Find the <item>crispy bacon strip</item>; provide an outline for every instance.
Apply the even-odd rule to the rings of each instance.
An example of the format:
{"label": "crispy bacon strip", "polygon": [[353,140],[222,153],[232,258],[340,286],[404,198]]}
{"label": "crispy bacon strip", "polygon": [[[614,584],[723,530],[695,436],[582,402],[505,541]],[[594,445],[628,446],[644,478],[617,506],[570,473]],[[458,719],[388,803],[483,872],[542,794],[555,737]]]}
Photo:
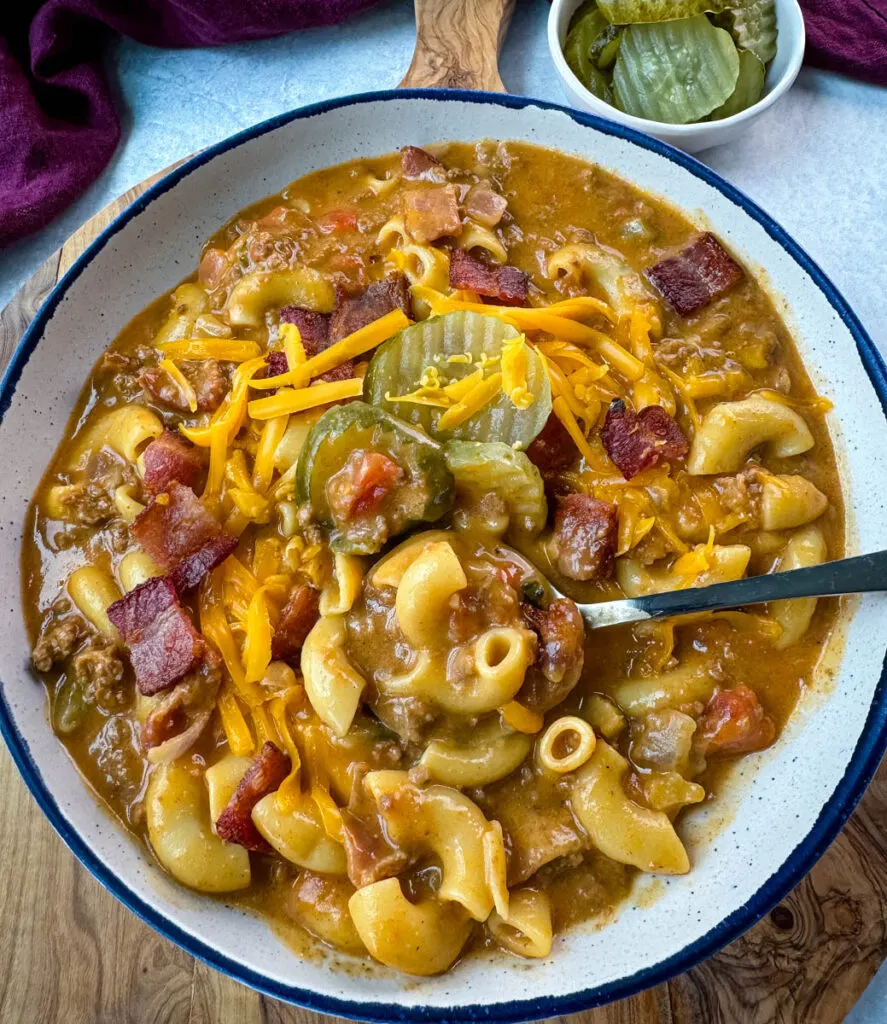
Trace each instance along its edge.
{"label": "crispy bacon strip", "polygon": [[216,822],[216,833],[225,841],[238,844],[252,851],[270,853],[274,851],[258,831],[251,818],[252,809],[265,796],[278,789],[291,770],[291,758],[270,742],[266,741],[242,778],[230,801]]}
{"label": "crispy bacon strip", "polygon": [[578,455],[575,443],[558,417],[553,412],[548,418],[541,432],[526,450],[527,456],[539,470],[545,483],[547,492],[558,492],[557,475],[571,465]]}
{"label": "crispy bacon strip", "polygon": [[[331,314],[323,314],[293,306],[282,308],[279,322],[295,324],[299,330],[302,344],[307,358],[310,358],[329,347],[332,342],[330,335]],[[352,359],[347,361],[321,375],[317,379],[329,382],[348,379],[354,376],[354,364]],[[285,353],[281,351],[273,351],[267,357],[266,362],[268,366],[267,376],[281,375],[289,369]],[[267,395],[275,393],[269,390],[263,393]]]}
{"label": "crispy bacon strip", "polygon": [[646,276],[675,310],[684,317],[695,313],[738,284],[746,276],[743,268],[726,250],[712,233],[705,233],[676,256],[662,261],[647,269]]}
{"label": "crispy bacon strip", "polygon": [[719,690],[712,696],[699,719],[695,740],[704,756],[735,756],[764,749],[773,742],[776,732],[774,723],[762,708],[755,692],[743,683],[730,690]]}
{"label": "crispy bacon strip", "polygon": [[298,667],[301,649],[307,636],[319,617],[319,590],[307,584],[296,584],[281,612],[280,618],[272,637],[272,659],[284,661]]}
{"label": "crispy bacon strip", "polygon": [[165,577],[155,577],[144,582],[108,608],[108,616],[127,646],[139,691],[145,695],[152,695],[171,686],[197,666],[204,655],[205,645],[203,638],[194,628],[190,618],[181,606],[173,583]]}
{"label": "crispy bacon strip", "polygon": [[401,164],[402,176],[409,180],[442,180],[444,165],[435,157],[421,148],[413,146],[405,146],[401,151]]}
{"label": "crispy bacon strip", "polygon": [[622,399],[614,399],[610,405],[601,434],[601,438],[608,455],[628,480],[643,470],[655,466],[662,460],[681,458],[687,454],[689,447],[687,439],[674,419],[661,406],[647,406],[637,414],[628,408]]}
{"label": "crispy bacon strip", "polygon": [[204,575],[230,555],[236,546],[238,540],[223,532],[215,518],[208,513],[190,488],[174,482],[166,494],[158,496],[136,519],[132,527],[132,532],[139,544],[163,570],[171,574],[172,582],[182,593],[196,586]]}
{"label": "crispy bacon strip", "polygon": [[608,579],[612,577],[615,565],[615,555],[618,544],[618,509],[615,504],[596,499],[590,495],[575,493],[566,496],[559,501],[555,518],[554,535],[558,556],[558,568],[563,575],[574,580]]}
{"label": "crispy bacon strip", "polygon": [[529,290],[529,278],[525,273],[512,266],[495,266],[461,249],[453,249],[450,259],[450,284],[453,289],[472,289],[482,296],[495,299],[499,302],[514,305],[522,305],[526,303]]}
{"label": "crispy bacon strip", "polygon": [[143,454],[143,463],[144,467],[143,480],[147,491],[152,495],[168,490],[174,482],[195,490],[201,485],[205,470],[203,458],[199,450],[168,430],[164,430],[163,434],[148,445]]}
{"label": "crispy bacon strip", "polygon": [[336,305],[331,317],[329,332],[329,343],[336,342],[398,308],[402,310],[408,318],[412,313],[409,283],[403,274],[395,273],[380,281],[374,282],[362,294],[356,295],[350,294],[340,289],[337,293]]}
{"label": "crispy bacon strip", "polygon": [[197,587],[205,576],[232,554],[238,545],[238,538],[221,531],[218,536],[208,541],[197,550],[177,564],[169,575],[179,594],[183,594]]}

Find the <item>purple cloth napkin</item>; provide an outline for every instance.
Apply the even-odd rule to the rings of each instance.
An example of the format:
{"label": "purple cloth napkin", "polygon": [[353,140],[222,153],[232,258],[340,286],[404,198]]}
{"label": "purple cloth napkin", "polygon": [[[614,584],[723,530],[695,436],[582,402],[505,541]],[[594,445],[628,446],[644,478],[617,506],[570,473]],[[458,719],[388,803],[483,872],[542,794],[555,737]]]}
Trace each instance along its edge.
{"label": "purple cloth napkin", "polygon": [[799,0],[804,12],[807,35],[807,62],[816,66],[844,73],[881,85],[887,85],[887,0]]}
{"label": "purple cloth napkin", "polygon": [[208,46],[280,35],[298,29],[337,23],[373,5],[377,0],[0,0],[0,247],[41,228],[78,197],[106,166],[120,139],[120,124],[102,62],[102,46],[112,31],[126,35],[148,45],[173,47]]}

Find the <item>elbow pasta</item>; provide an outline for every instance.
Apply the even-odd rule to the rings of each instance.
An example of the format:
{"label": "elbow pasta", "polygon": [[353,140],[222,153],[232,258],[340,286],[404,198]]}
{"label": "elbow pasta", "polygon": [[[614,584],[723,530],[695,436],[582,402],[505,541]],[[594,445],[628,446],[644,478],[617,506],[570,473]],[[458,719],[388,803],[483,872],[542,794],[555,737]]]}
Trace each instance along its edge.
{"label": "elbow pasta", "polygon": [[177,762],[156,765],[149,781],[145,801],[148,832],[152,848],[163,866],[180,882],[199,891],[213,893],[231,892],[249,886],[251,877],[249,854],[243,847],[221,841],[212,831],[207,793],[203,780]]}
{"label": "elbow pasta", "polygon": [[156,414],[142,406],[134,405],[123,405],[104,414],[86,430],[77,443],[72,464],[72,469],[84,469],[89,459],[106,445],[134,465],[145,446],[163,432],[163,424]]}
{"label": "elbow pasta", "polygon": [[575,771],[588,761],[594,751],[596,743],[595,733],[586,721],[576,716],[564,716],[551,723],[539,739],[537,746],[537,757],[543,769],[559,774],[564,774]]}
{"label": "elbow pasta", "polygon": [[623,779],[628,769],[628,762],[605,741],[599,741],[591,760],[575,779],[570,798],[573,811],[597,848],[607,856],[620,863],[631,865],[654,874],[686,874],[690,867],[688,855],[667,815],[641,806],[630,799],[624,789]]}
{"label": "elbow pasta", "polygon": [[319,718],[339,736],[345,737],[356,714],[365,681],[350,663],[345,650],[345,635],[344,620],[341,615],[328,615],[320,618],[307,637],[302,649],[301,666],[307,696]]}
{"label": "elbow pasta", "polygon": [[507,950],[520,956],[533,959],[546,958],[551,952],[553,934],[550,901],[544,892],[531,889],[522,889],[511,892],[508,913],[502,917],[495,910],[487,922],[487,927],[498,944]]}
{"label": "elbow pasta", "polygon": [[461,953],[472,927],[471,917],[458,904],[446,903],[434,898],[412,903],[405,898],[398,878],[388,878],[357,890],[349,901],[349,909],[359,937],[376,960],[410,975],[429,976],[446,971]]}
{"label": "elbow pasta", "polygon": [[484,250],[496,261],[500,263],[506,263],[508,259],[508,253],[494,230],[469,220],[456,240],[456,245],[460,248],[469,251],[476,248]]}
{"label": "elbow pasta", "polygon": [[295,305],[322,312],[330,312],[334,302],[334,289],[329,280],[312,268],[302,267],[287,271],[255,272],[242,278],[231,291],[226,307],[226,313],[231,324],[237,326],[259,326],[266,310],[287,305]]}
{"label": "elbow pasta", "polygon": [[[844,554],[844,504],[825,415],[784,324],[754,275],[671,206],[573,157],[503,140],[435,146],[317,171],[237,215],[205,244],[195,273],[128,324],[93,371],[27,515],[21,558],[33,670],[45,676],[52,726],[114,815],[152,848],[159,867],[180,883],[266,917],[308,949],[313,942],[420,977],[460,967],[461,957],[519,955],[531,971],[573,922],[612,920],[640,872],[681,875],[711,850],[684,821],[720,799],[720,761],[740,758],[777,740],[836,625],[836,602],[805,600],[614,627],[588,636],[578,604],[682,590],[816,563]],[[678,256],[692,277],[699,250],[725,271],[671,284],[659,265]],[[107,609],[123,600],[125,639],[109,622]]]}
{"label": "elbow pasta", "polygon": [[761,445],[766,445],[775,457],[784,458],[802,454],[814,446],[814,439],[806,422],[799,413],[779,401],[760,395],[754,395],[743,400],[716,405],[705,416],[693,439],[687,463],[688,472],[693,475],[702,475],[739,472],[749,453]]}
{"label": "elbow pasta", "polygon": [[67,589],[72,601],[83,616],[108,640],[115,641],[118,636],[117,631],[108,618],[107,611],[111,604],[120,599],[121,593],[110,573],[96,566],[88,565],[75,570],[68,579]]}
{"label": "elbow pasta", "polygon": [[[794,600],[776,601],[770,604],[770,614],[783,630],[773,645],[778,649],[783,649],[797,643],[808,629],[817,606],[817,598],[803,598]],[[810,526],[793,535],[787,542],[779,563],[779,571],[788,571],[820,564],[827,559],[827,545],[822,531],[814,526]]]}
{"label": "elbow pasta", "polygon": [[460,903],[474,920],[485,921],[494,907],[494,892],[504,886],[504,853],[498,858],[500,878],[488,880],[485,866],[491,858],[485,847],[501,847],[501,832],[496,832],[477,806],[457,790],[442,786],[432,786],[420,789],[411,784],[406,772],[382,771],[368,774],[364,784],[379,806],[390,837],[405,848],[433,853],[441,864],[441,881],[436,897],[442,901],[451,900]]}

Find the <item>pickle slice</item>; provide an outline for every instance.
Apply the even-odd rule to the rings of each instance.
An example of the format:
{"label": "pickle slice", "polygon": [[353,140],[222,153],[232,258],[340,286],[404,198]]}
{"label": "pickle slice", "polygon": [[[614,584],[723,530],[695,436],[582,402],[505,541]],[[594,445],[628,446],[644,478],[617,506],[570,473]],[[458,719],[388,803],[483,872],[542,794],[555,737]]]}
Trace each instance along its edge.
{"label": "pickle slice", "polygon": [[739,76],[734,91],[724,104],[714,110],[709,116],[709,120],[716,120],[725,118],[744,110],[756,103],[760,98],[763,92],[765,77],[765,66],[752,52],[745,50],[739,50],[740,67]]}
{"label": "pickle slice", "polygon": [[654,24],[633,24],[625,30],[614,72],[614,92],[617,106],[629,114],[665,123],[682,124],[700,120],[724,103],[733,94],[739,75],[739,55],[729,33],[712,25],[705,15],[701,14],[691,18]]}
{"label": "pickle slice", "polygon": [[612,25],[624,25],[640,23],[655,23],[690,18],[707,12],[720,13],[734,4],[736,0],[598,0],[598,8],[603,15]]}
{"label": "pickle slice", "polygon": [[[601,59],[610,63],[615,59],[615,51],[610,55],[613,45],[612,33],[614,29],[597,9],[596,4],[592,2],[582,5],[573,19],[564,47],[564,56],[571,69],[583,85],[599,98],[612,104],[612,93],[607,80],[599,68],[609,65],[600,63]],[[618,29],[615,43],[618,49]]]}
{"label": "pickle slice", "polygon": [[487,443],[452,441],[446,446],[445,453],[447,464],[455,479],[457,502],[466,503],[469,507],[476,506],[485,495],[495,492],[508,506],[510,529],[532,535],[538,534],[545,525],[548,511],[542,478],[537,468],[523,452],[519,452],[502,443]]}
{"label": "pickle slice", "polygon": [[778,29],[775,0],[745,0],[741,4],[732,3],[727,10],[717,17],[716,22],[729,31],[736,42],[737,47],[752,52],[765,66],[775,57],[777,50]]}
{"label": "pickle slice", "polygon": [[548,377],[538,353],[530,346],[526,347],[526,389],[534,399],[527,408],[519,408],[501,389],[465,420],[452,429],[440,431],[436,427],[446,408],[395,398],[415,393],[426,371],[435,371],[443,383],[456,382],[474,373],[486,363],[485,375],[487,379],[500,368],[497,361],[505,343],[520,336],[516,329],[496,318],[472,312],[456,311],[415,324],[382,344],[372,358],[364,381],[364,400],[374,406],[386,410],[405,422],[421,427],[427,434],[439,440],[500,441],[520,450],[526,448],[541,430],[551,410],[551,395]]}
{"label": "pickle slice", "polygon": [[[333,550],[351,554],[372,554],[378,552],[390,538],[420,522],[434,522],[450,510],[453,499],[453,477],[447,466],[442,448],[419,431],[381,410],[360,401],[329,408],[311,428],[298,459],[295,483],[297,500],[301,503],[309,503],[315,519],[330,531],[330,543]],[[330,479],[345,466],[352,454],[361,451],[380,453],[395,461],[404,475],[393,494],[393,506],[383,513],[384,527],[376,516],[359,518],[353,521],[339,521],[331,508],[327,492]]]}

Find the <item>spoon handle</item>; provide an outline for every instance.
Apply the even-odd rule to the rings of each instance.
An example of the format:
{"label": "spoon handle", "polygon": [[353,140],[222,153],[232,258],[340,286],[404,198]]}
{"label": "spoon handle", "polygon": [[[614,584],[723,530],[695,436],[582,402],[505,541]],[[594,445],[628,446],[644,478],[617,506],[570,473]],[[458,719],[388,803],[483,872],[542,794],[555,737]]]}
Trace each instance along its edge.
{"label": "spoon handle", "polygon": [[598,628],[630,622],[664,618],[706,611],[714,611],[786,599],[833,596],[887,590],[887,550],[785,572],[751,577],[704,587],[672,591],[638,598],[578,606],[588,628]]}

